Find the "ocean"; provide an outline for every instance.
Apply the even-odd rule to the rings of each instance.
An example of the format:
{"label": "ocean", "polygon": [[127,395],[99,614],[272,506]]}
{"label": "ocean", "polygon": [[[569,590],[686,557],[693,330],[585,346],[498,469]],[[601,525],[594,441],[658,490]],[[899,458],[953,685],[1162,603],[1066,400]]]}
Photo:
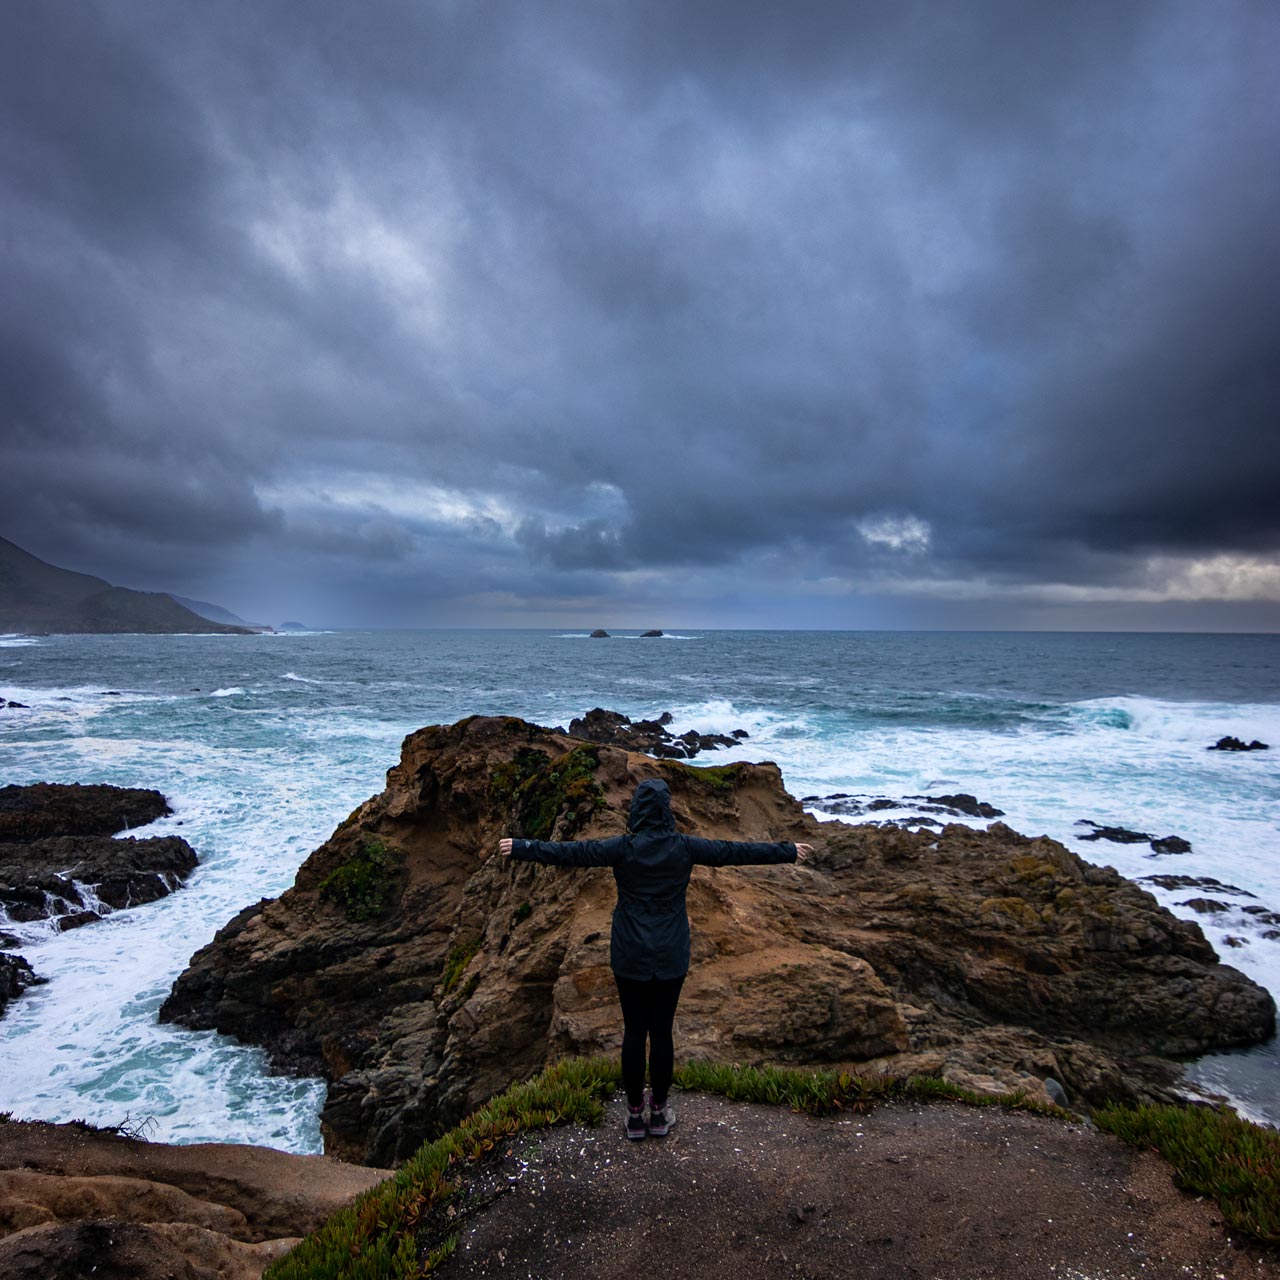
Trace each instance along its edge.
{"label": "ocean", "polygon": [[[598,641],[576,631],[347,631],[243,636],[0,636],[0,697],[27,705],[0,712],[0,783],[99,782],[161,789],[176,811],[144,832],[183,835],[202,858],[187,886],[165,899],[61,935],[42,925],[0,925],[22,939],[21,951],[49,982],[16,1000],[0,1023],[0,1109],[22,1118],[140,1124],[158,1141],[249,1141],[305,1153],[321,1150],[318,1117],[324,1082],[268,1076],[261,1053],[222,1036],[158,1025],[156,1011],[189,956],[245,905],[288,888],[300,863],[360,801],[379,791],[407,732],[475,713],[511,714],[554,726],[599,705],[639,718],[672,711],[675,732],[748,730],[748,740],[699,761],[776,760],[792,795],[889,797],[966,792],[1005,811],[1004,822],[1029,835],[1048,834],[1089,859],[1136,878],[1162,873],[1214,878],[1240,892],[1150,888],[1174,913],[1198,921],[1220,955],[1280,996],[1280,936],[1247,905],[1280,912],[1280,635],[690,631],[651,640],[629,633]],[[1280,1055],[1271,1045],[1200,1060],[1191,1072],[1255,1118],[1280,1124]],[[1084,821],[1185,838],[1192,852],[1159,856],[1146,844],[1086,843]],[[1271,743],[1271,751],[1237,754],[1205,750],[1224,734]],[[1209,917],[1181,904],[1207,895],[1229,908]]]}

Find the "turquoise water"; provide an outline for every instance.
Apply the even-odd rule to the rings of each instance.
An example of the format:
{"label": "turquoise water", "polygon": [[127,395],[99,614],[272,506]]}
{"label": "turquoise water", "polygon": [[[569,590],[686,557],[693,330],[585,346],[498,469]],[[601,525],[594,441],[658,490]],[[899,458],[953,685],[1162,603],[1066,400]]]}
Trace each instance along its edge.
{"label": "turquoise water", "polygon": [[[358,802],[380,789],[405,733],[474,713],[514,714],[554,726],[598,705],[645,717],[670,709],[676,729],[748,729],[748,741],[707,761],[776,759],[792,794],[969,792],[1000,807],[1019,831],[1050,834],[1089,858],[1135,876],[1164,872],[1210,876],[1255,894],[1252,902],[1280,911],[1280,637],[1099,634],[692,632],[657,640],[542,631],[354,632],[252,636],[0,638],[0,696],[29,706],[0,714],[0,783],[54,780],[156,786],[177,811],[148,830],[183,834],[203,861],[186,890],[65,936],[25,926],[23,952],[52,981],[16,1002],[0,1026],[0,1110],[53,1119],[154,1117],[154,1136],[174,1141],[237,1140],[317,1151],[322,1083],[269,1077],[258,1053],[219,1036],[158,1026],[155,1011],[191,953],[245,904],[287,888],[302,860]],[[1234,899],[1231,912],[1208,920],[1179,905],[1193,893],[1152,891],[1176,912],[1197,919],[1227,960],[1280,993],[1280,945]],[[1280,1068],[1273,1048],[1204,1062],[1200,1072],[1254,1114],[1280,1120]],[[1183,836],[1194,844],[1189,855],[1152,859],[1149,847],[1081,842],[1079,819]],[[1224,733],[1277,744],[1271,752],[1234,755],[1204,750]]]}

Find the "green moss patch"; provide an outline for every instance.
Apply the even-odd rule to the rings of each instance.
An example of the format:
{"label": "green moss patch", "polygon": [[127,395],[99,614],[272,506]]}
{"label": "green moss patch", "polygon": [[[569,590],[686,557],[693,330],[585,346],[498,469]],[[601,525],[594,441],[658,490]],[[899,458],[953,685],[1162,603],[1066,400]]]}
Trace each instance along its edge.
{"label": "green moss patch", "polygon": [[369,921],[385,915],[397,899],[400,876],[403,864],[402,856],[376,837],[368,837],[348,858],[320,883],[318,891],[321,899],[341,906],[350,920]]}
{"label": "green moss patch", "polygon": [[447,957],[441,978],[442,994],[448,994],[456,986],[479,948],[479,940],[475,939],[454,946]]}
{"label": "green moss patch", "polygon": [[490,796],[494,803],[508,810],[510,830],[518,839],[549,840],[559,820],[562,838],[569,839],[581,829],[603,801],[603,791],[593,775],[599,763],[597,747],[583,744],[556,760],[534,748],[521,748],[511,761],[495,770],[490,781]]}
{"label": "green moss patch", "polygon": [[1230,1112],[1194,1107],[1146,1105],[1134,1107],[1115,1105],[1095,1113],[1096,1124],[1137,1147],[1156,1150],[1173,1166],[1176,1184],[1188,1191],[1213,1197],[1229,1227],[1271,1247],[1280,1246],[1280,1132],[1253,1124]]}
{"label": "green moss patch", "polygon": [[693,766],[674,761],[662,761],[661,767],[669,784],[676,779],[680,783],[691,783],[693,788],[716,794],[729,795],[737,788],[747,770],[741,762],[712,766]]}

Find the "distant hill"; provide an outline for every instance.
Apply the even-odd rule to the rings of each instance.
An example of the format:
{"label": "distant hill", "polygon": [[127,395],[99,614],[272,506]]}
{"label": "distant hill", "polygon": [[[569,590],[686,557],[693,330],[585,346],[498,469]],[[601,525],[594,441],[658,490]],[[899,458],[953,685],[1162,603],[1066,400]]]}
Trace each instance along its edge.
{"label": "distant hill", "polygon": [[212,621],[255,630],[266,629],[257,627],[230,611],[218,605],[207,602],[193,600],[169,592],[172,599],[180,605],[201,617]]}
{"label": "distant hill", "polygon": [[0,537],[0,632],[45,633],[200,633],[251,634],[249,627],[212,621],[184,607],[167,594],[137,591],[115,586],[99,578],[50,565]]}

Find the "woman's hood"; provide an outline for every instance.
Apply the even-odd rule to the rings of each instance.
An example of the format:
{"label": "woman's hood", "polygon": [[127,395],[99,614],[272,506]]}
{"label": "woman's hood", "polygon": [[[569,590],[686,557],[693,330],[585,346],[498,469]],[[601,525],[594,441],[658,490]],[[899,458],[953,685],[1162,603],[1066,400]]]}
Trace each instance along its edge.
{"label": "woman's hood", "polygon": [[629,831],[634,834],[643,832],[657,834],[675,833],[675,824],[670,805],[670,791],[666,782],[659,779],[649,779],[640,783],[634,792],[630,808]]}

